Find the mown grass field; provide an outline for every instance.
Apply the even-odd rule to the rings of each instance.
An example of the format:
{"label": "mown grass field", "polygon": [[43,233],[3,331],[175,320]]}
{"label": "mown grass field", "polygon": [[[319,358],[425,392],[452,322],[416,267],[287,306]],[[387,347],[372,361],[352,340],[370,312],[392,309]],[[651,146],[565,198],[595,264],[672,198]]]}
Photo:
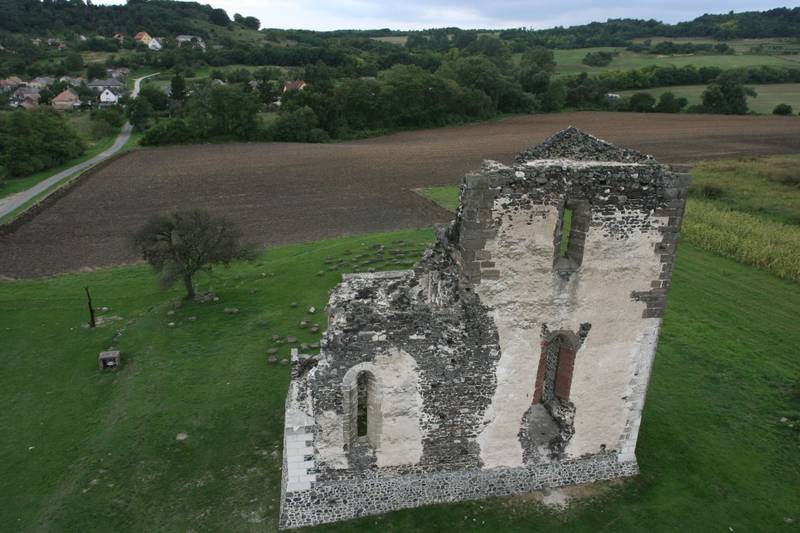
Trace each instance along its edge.
{"label": "mown grass field", "polygon": [[[318,338],[296,326],[310,304],[321,309],[341,270],[327,271],[325,259],[350,258],[346,250],[360,251],[379,241],[418,254],[431,231],[417,230],[274,248],[253,264],[241,264],[199,280],[202,289],[214,288],[221,303],[176,305],[179,291],[160,292],[146,266],[132,266],[23,282],[0,282],[1,385],[3,435],[0,439],[0,522],[13,531],[274,531],[277,523],[283,404],[289,377],[288,365],[267,363],[270,347],[286,358],[290,345],[272,343],[271,335],[295,335],[301,343]],[[599,531],[685,530],[788,531],[785,519],[798,520],[796,495],[790,489],[800,482],[798,443],[800,425],[800,363],[794,354],[800,335],[795,323],[800,309],[800,287],[682,243],[637,451],[643,473],[636,479],[603,487],[594,498],[560,512],[543,507],[529,496],[423,508],[318,529],[330,531]],[[98,372],[95,355],[112,344],[124,352],[124,366],[116,372]],[[96,306],[109,308],[97,330],[86,329],[84,286],[90,287]],[[238,314],[225,314],[226,306],[239,308]],[[175,440],[178,432],[188,433],[186,441]],[[325,327],[323,315],[309,315]],[[395,266],[372,262],[378,269]]]}
{"label": "mown grass field", "polygon": [[[766,84],[748,85],[756,90],[757,97],[748,97],[748,106],[751,111],[761,114],[771,114],[776,105],[783,103],[791,105],[796,116],[800,111],[800,84],[792,83],[785,84]],[[638,92],[646,92],[652,94],[656,99],[663,93],[668,91],[673,92],[677,97],[686,97],[690,105],[702,103],[702,94],[706,89],[708,85],[686,85],[682,86],[661,87],[643,90],[620,91],[618,95],[629,96]]]}
{"label": "mown grass field", "polygon": [[[714,66],[726,69],[741,67],[761,65],[789,67],[798,67],[798,62],[791,59],[779,56],[763,54],[738,53],[734,55],[714,54],[658,55],[631,52],[621,48],[600,47],[592,48],[561,50],[554,51],[557,64],[556,71],[557,75],[572,75],[584,72],[594,74],[608,70],[631,70],[651,65],[680,67],[688,65],[693,65],[697,67]],[[616,51],[620,54],[615,57],[607,67],[593,67],[582,64],[582,60],[587,53],[600,50],[609,51]]]}

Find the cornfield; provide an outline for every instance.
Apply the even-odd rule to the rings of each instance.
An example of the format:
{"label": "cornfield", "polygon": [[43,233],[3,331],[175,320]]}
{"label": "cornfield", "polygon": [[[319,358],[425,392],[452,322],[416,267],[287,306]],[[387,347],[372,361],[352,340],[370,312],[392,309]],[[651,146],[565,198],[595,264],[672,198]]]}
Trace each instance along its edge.
{"label": "cornfield", "polygon": [[800,226],[784,224],[743,212],[720,208],[710,202],[697,199],[689,199],[682,228],[682,236],[694,244],[704,249],[768,271],[782,278],[800,281]]}

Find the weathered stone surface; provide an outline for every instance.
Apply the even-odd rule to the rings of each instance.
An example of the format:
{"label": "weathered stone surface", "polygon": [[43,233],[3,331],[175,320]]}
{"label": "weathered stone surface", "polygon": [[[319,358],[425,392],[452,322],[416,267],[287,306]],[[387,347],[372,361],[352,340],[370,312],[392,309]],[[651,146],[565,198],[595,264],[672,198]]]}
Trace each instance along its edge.
{"label": "weathered stone surface", "polygon": [[[687,184],[685,179],[643,154],[613,146],[571,127],[518,156],[511,168],[488,160],[479,172],[466,175],[455,222],[437,231],[437,240],[413,271],[377,272],[344,275],[327,303],[328,324],[318,357],[294,356],[287,404],[280,526],[299,527],[438,502],[466,500],[637,474],[634,452],[647,383],[665,303]],[[402,251],[376,245],[371,248],[377,257],[402,257]],[[564,211],[571,210],[571,230],[562,237]]]}

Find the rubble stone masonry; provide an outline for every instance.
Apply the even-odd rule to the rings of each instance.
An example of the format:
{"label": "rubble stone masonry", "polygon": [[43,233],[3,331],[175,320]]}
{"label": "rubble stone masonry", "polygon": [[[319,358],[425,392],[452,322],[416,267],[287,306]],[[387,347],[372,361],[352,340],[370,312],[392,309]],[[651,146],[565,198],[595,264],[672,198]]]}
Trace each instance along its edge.
{"label": "rubble stone masonry", "polygon": [[464,177],[456,219],[441,231],[414,271],[346,275],[331,295],[327,310],[329,323],[319,356],[294,357],[292,381],[287,399],[280,527],[294,528],[424,505],[523,493],[545,488],[630,476],[639,472],[634,454],[645,396],[666,299],[689,179],[635,151],[618,148],[571,127],[517,156],[512,166],[487,161],[480,171]]}

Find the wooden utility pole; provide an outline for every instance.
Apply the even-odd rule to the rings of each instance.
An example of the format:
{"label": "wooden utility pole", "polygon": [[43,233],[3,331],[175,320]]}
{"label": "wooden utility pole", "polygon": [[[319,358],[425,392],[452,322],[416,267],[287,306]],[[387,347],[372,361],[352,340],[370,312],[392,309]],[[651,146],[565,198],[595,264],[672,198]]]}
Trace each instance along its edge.
{"label": "wooden utility pole", "polygon": [[91,328],[95,328],[96,326],[95,313],[95,309],[93,308],[91,296],[87,285],[85,289],[90,317],[89,326]]}

